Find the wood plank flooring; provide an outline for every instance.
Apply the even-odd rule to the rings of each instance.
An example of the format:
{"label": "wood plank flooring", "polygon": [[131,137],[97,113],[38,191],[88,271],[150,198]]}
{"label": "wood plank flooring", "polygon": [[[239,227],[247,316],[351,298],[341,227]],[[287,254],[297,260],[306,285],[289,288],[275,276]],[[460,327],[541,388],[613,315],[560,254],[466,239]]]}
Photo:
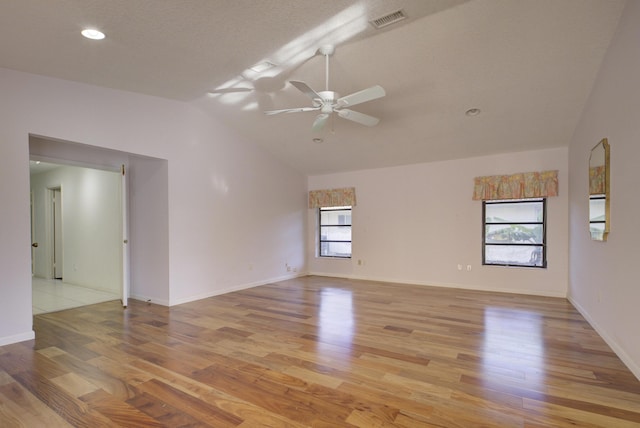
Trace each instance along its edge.
{"label": "wood plank flooring", "polygon": [[0,427],[95,427],[120,426],[143,427],[353,427],[640,427],[640,383],[566,299],[547,298],[319,277],[304,277],[168,308],[135,301],[124,311],[116,301],[34,317],[36,340],[0,347]]}

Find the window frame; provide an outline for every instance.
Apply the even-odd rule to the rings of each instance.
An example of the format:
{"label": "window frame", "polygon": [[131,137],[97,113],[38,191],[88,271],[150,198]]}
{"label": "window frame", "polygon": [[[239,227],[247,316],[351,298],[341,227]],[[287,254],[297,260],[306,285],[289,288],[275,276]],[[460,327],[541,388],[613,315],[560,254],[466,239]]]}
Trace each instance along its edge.
{"label": "window frame", "polygon": [[[340,259],[351,259],[353,251],[352,244],[352,239],[347,241],[343,240],[331,240],[322,238],[322,232],[323,228],[340,227],[349,227],[352,234],[352,222],[353,206],[338,206],[336,207],[319,207],[317,211],[318,219],[318,245],[317,250],[318,257]],[[349,224],[322,224],[322,212],[339,211],[346,211],[348,210],[350,214],[349,217],[350,221]],[[323,243],[349,243],[351,246],[351,250],[348,256],[330,255],[322,255],[322,247]]]}
{"label": "window frame", "polygon": [[[482,264],[488,266],[522,267],[525,268],[547,268],[547,201],[544,197],[542,198],[514,199],[502,200],[483,200],[482,213]],[[498,204],[532,203],[533,202],[542,202],[542,221],[538,222],[487,222],[486,211],[487,204],[491,205]],[[487,226],[494,225],[542,225],[542,242],[538,244],[534,243],[528,243],[524,244],[518,243],[487,243]],[[542,261],[541,265],[529,264],[515,264],[487,262],[486,257],[486,252],[487,246],[514,246],[537,247],[541,248]]]}

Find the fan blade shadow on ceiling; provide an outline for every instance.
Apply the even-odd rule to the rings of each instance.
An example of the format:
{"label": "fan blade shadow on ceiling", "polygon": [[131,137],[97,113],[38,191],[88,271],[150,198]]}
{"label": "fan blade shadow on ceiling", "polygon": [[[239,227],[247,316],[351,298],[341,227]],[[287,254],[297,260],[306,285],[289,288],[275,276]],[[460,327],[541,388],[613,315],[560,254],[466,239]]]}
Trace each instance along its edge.
{"label": "fan blade shadow on ceiling", "polygon": [[[273,77],[263,77],[253,80],[246,79],[237,83],[233,86],[213,89],[207,92],[212,96],[218,96],[223,97],[227,95],[232,96],[242,97],[240,102],[248,105],[255,103],[260,111],[267,111],[273,109],[273,96],[284,89],[286,85],[288,74],[286,75],[280,75]],[[225,98],[221,98],[221,102],[223,102]]]}
{"label": "fan blade shadow on ceiling", "polygon": [[257,100],[258,108],[259,111],[263,111],[270,110],[274,108],[274,104],[272,95],[268,93],[260,92],[256,91],[255,95]]}
{"label": "fan blade shadow on ceiling", "polygon": [[250,92],[254,90],[253,88],[243,87],[229,87],[227,88],[220,88],[208,91],[208,94],[214,95],[221,94],[237,93]]}
{"label": "fan blade shadow on ceiling", "polygon": [[217,88],[206,92],[211,95],[219,95],[250,92],[255,90],[267,93],[275,93],[283,90],[291,74],[310,60],[316,57],[314,53],[306,59],[298,63],[293,67],[286,70],[280,70],[274,75],[267,75],[253,79],[244,72],[235,78],[228,81]]}

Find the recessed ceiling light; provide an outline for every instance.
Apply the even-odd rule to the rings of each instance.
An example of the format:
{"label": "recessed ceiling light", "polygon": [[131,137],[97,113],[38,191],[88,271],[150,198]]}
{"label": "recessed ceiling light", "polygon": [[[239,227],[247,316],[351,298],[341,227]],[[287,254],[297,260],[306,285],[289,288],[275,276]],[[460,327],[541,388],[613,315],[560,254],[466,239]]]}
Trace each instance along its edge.
{"label": "recessed ceiling light", "polygon": [[476,116],[480,114],[481,110],[477,108],[472,108],[468,110],[464,113],[468,116]]}
{"label": "recessed ceiling light", "polygon": [[98,30],[94,29],[88,29],[90,28],[82,30],[81,34],[86,38],[94,40],[101,40],[105,38],[105,34]]}
{"label": "recessed ceiling light", "polygon": [[321,138],[314,138],[311,140],[315,143],[322,143],[323,141],[323,139]]}

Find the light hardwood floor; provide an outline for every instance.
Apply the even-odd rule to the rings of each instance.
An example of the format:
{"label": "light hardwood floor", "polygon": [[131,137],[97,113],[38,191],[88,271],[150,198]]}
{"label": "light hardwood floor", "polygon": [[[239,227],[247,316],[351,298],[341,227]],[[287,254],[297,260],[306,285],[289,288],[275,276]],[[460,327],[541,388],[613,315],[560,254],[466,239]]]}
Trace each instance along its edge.
{"label": "light hardwood floor", "polygon": [[133,301],[125,311],[114,301],[35,317],[36,340],[0,347],[0,427],[112,426],[315,427],[359,426],[364,427],[640,427],[640,383],[566,299],[538,297],[307,276],[169,308]]}

